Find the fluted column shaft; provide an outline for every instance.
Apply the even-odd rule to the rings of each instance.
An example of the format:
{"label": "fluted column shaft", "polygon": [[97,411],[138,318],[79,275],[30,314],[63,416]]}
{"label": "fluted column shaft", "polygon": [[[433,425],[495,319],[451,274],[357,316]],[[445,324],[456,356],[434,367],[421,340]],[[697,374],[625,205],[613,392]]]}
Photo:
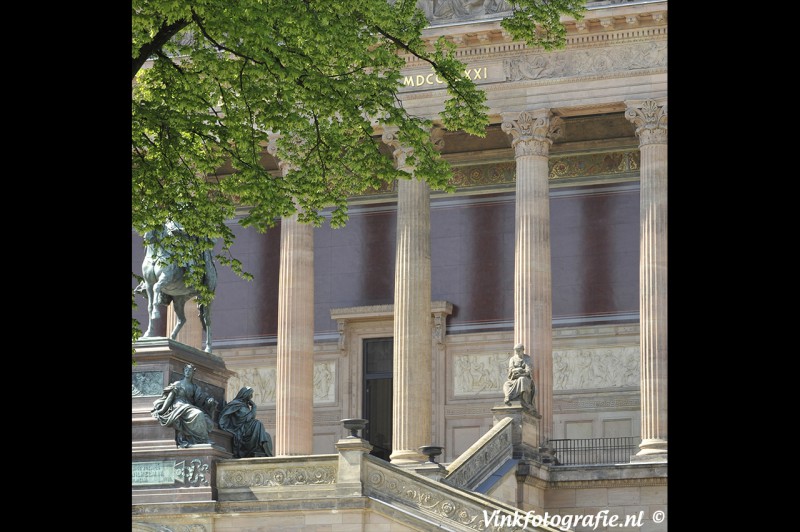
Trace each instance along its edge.
{"label": "fluted column shaft", "polygon": [[[281,230],[278,307],[276,409],[275,455],[280,456],[313,454],[313,362],[314,328],[314,242],[312,225],[299,222],[297,214],[281,219]],[[286,164],[280,164],[284,176],[288,171]]]}
{"label": "fluted column shaft", "polygon": [[661,105],[653,99],[640,102],[626,102],[628,106],[625,115],[636,127],[636,133],[639,138],[641,155],[640,178],[640,343],[641,442],[639,455],[667,454],[667,363],[668,358],[667,325],[667,180],[667,104]]}
{"label": "fluted column shaft", "polygon": [[[419,446],[431,444],[432,348],[430,224],[430,191],[426,182],[415,179],[399,179],[398,184],[398,199],[394,305],[393,386],[393,432],[391,462],[399,464],[423,461],[427,458],[419,452]],[[411,172],[405,161],[411,150],[399,146],[391,133],[384,135],[384,140],[395,148],[394,156],[398,168]]]}
{"label": "fluted column shaft", "polygon": [[511,136],[516,162],[515,252],[514,283],[514,344],[522,343],[532,360],[535,386],[535,404],[541,417],[540,430],[540,445],[552,438],[553,422],[552,302],[549,193],[549,150],[553,140],[561,133],[562,121],[545,108],[508,117],[502,124],[502,129]]}

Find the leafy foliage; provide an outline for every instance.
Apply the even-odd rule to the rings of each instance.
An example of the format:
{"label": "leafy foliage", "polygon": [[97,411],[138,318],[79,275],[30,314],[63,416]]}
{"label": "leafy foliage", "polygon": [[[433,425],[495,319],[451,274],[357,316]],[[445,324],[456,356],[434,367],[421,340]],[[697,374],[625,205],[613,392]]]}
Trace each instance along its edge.
{"label": "leafy foliage", "polygon": [[577,20],[582,20],[585,9],[586,0],[559,0],[555,1],[541,0],[517,0],[509,3],[514,4],[515,9],[511,16],[501,21],[501,26],[515,37],[524,40],[529,46],[542,48],[549,51],[563,47],[566,39],[566,29],[560,21],[560,15],[568,15]]}
{"label": "leafy foliage", "polygon": [[[330,223],[334,228],[347,223],[347,198],[411,175],[398,169],[381,149],[381,139],[375,135],[375,125],[397,128],[396,138],[414,151],[407,163],[435,190],[451,190],[449,165],[440,157],[429,137],[432,120],[407,113],[398,95],[406,54],[427,61],[446,84],[448,95],[437,121],[445,128],[484,137],[488,120],[485,96],[464,73],[465,65],[454,57],[454,45],[442,38],[431,47],[420,37],[428,20],[413,0],[132,0],[132,226],[142,235],[172,218],[198,239],[174,252],[184,264],[218,241],[222,244],[217,259],[245,278],[251,278],[229,251],[235,237],[226,223],[242,207],[241,224],[264,232],[281,218],[297,212],[301,221],[321,225],[323,209],[332,209]],[[517,11],[502,23],[515,37],[546,49],[563,46],[565,33],[559,18],[563,12],[579,18],[585,0],[519,0],[510,2]],[[275,134],[278,160],[289,164],[285,174],[264,169],[265,149]]]}

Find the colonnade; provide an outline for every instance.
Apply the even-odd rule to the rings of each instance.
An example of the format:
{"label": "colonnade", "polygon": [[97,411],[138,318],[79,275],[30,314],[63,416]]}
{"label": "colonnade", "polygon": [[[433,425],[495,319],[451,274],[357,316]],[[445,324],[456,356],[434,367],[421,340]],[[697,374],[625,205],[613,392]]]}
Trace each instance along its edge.
{"label": "colonnade", "polygon": [[[549,109],[535,109],[505,115],[501,128],[510,136],[516,160],[516,183],[514,281],[514,343],[523,343],[532,359],[536,389],[536,406],[541,417],[540,436],[543,445],[553,436],[552,304],[548,165],[550,147],[561,132],[562,120]],[[391,462],[412,463],[426,460],[417,447],[431,443],[431,416],[431,330],[430,191],[426,182],[415,179],[398,181],[397,248],[395,276],[393,436]],[[646,100],[627,102],[626,117],[635,125],[641,151],[640,250],[641,412],[642,441],[640,456],[667,455],[667,102]],[[293,217],[282,220],[279,295],[275,456],[312,453],[313,435],[313,228]],[[410,151],[398,143],[394,132],[387,130],[382,139],[394,149],[396,167],[414,173],[405,163]]]}

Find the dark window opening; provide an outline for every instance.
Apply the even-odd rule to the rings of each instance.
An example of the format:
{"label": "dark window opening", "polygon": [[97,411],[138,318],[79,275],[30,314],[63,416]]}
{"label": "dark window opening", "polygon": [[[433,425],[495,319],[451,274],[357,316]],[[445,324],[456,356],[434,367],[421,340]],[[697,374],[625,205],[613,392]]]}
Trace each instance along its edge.
{"label": "dark window opening", "polygon": [[363,407],[364,417],[369,421],[364,432],[364,438],[373,446],[372,455],[388,461],[392,451],[393,369],[393,338],[381,338],[364,340],[363,348],[364,356],[364,403]]}

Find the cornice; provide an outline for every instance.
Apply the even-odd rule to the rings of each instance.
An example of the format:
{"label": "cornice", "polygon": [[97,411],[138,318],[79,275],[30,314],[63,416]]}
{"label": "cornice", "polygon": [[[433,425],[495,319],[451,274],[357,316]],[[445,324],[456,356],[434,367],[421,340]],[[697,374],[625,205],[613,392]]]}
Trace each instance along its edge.
{"label": "cornice", "polygon": [[[358,321],[370,319],[383,319],[392,318],[394,314],[394,304],[384,305],[362,306],[330,309],[331,319],[335,320],[352,321]],[[431,302],[431,314],[442,313],[449,315],[453,310],[453,304],[447,301],[435,300]]]}
{"label": "cornice", "polygon": [[[579,21],[571,17],[561,17],[566,30],[566,48],[571,48],[616,42],[633,42],[667,37],[667,1],[636,4],[616,4],[587,10],[583,19]],[[442,36],[458,46],[453,55],[463,61],[467,61],[473,57],[490,58],[495,55],[530,50],[544,52],[538,48],[529,48],[523,41],[514,41],[509,33],[502,28],[499,19],[494,21],[466,22],[457,25],[439,26],[431,26],[423,31],[423,40],[432,48],[437,39]],[[411,55],[405,55],[406,67],[411,68],[426,66],[429,64]]]}
{"label": "cornice", "polygon": [[633,478],[629,479],[609,479],[587,480],[565,481],[548,481],[528,475],[525,480],[524,484],[541,489],[562,489],[575,488],[579,489],[596,488],[613,488],[634,487],[657,486],[668,486],[668,479],[664,477]]}

